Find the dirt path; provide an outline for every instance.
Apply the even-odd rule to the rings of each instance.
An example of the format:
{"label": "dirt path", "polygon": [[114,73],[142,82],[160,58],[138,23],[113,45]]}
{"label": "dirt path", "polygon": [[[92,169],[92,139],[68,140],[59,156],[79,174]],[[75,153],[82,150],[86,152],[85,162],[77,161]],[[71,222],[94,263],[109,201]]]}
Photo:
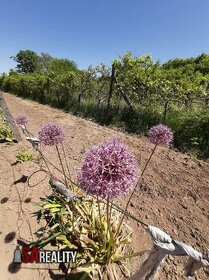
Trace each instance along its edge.
{"label": "dirt path", "polygon": [[[198,250],[202,251],[209,247],[209,164],[201,162],[192,161],[189,156],[163,147],[159,147],[147,171],[142,187],[137,190],[129,211],[146,223],[162,228],[175,239],[183,241],[193,246]],[[61,271],[53,270],[50,275],[47,266],[26,265],[16,272],[13,267],[8,267],[12,260],[17,238],[27,242],[35,238],[33,234],[39,226],[31,215],[37,207],[33,204],[50,191],[47,181],[34,188],[28,188],[26,183],[22,182],[13,184],[24,175],[28,176],[36,169],[33,163],[27,163],[11,166],[16,160],[15,156],[20,147],[25,147],[33,153],[29,143],[24,141],[12,146],[6,146],[1,143],[0,166],[1,199],[0,234],[1,249],[0,279],[6,280],[13,279],[64,279],[63,276],[52,276],[56,274],[60,275]],[[30,121],[29,128],[35,135],[41,124],[54,121],[62,125],[67,135],[65,144],[70,164],[75,174],[85,153],[91,146],[114,136],[119,136],[140,161],[143,167],[150,153],[152,146],[145,137],[140,137],[123,133],[114,129],[108,128],[49,107],[27,100],[21,99],[7,93],[3,95],[11,113],[14,117],[20,114],[27,115]],[[184,279],[182,271],[182,265],[186,260],[169,257],[161,271],[162,271],[160,279]],[[151,247],[150,238],[140,225],[128,219],[134,230],[134,249],[143,250]],[[200,271],[196,279],[208,279],[209,271]],[[47,149],[49,158],[55,161],[53,149]],[[132,266],[133,272],[138,265],[136,260]]]}

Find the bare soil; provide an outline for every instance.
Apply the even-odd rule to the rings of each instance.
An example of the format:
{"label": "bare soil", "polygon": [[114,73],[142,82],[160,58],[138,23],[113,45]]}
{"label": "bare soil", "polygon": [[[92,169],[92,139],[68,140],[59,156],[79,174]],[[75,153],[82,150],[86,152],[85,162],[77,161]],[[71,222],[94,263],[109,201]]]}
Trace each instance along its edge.
{"label": "bare soil", "polygon": [[[164,230],[174,239],[179,240],[191,245],[196,249],[202,252],[209,246],[209,164],[205,162],[192,160],[190,156],[165,147],[158,147],[146,172],[142,185],[137,189],[129,210],[134,216],[150,225],[156,226]],[[47,178],[36,187],[29,188],[24,176],[28,176],[38,168],[33,162],[27,162],[11,166],[16,160],[16,154],[22,148],[34,153],[29,142],[23,140],[17,144],[11,145],[0,144],[0,184],[1,188],[0,241],[0,279],[4,280],[15,279],[29,280],[42,279],[66,279],[57,265],[22,264],[21,268],[12,266],[13,254],[16,245],[17,239],[29,242],[36,239],[34,233],[40,226],[32,215],[37,208],[36,202],[47,194],[51,193]],[[53,121],[58,123],[64,127],[66,135],[65,145],[74,179],[76,179],[76,172],[80,165],[86,151],[94,145],[114,136],[120,137],[138,159],[142,168],[146,162],[153,147],[146,138],[128,134],[113,128],[101,126],[91,121],[83,119],[50,107],[16,97],[8,93],[3,94],[13,118],[20,114],[27,115],[30,121],[28,125],[31,132],[35,135],[42,124]],[[188,258],[183,257],[179,258],[169,257],[161,268],[159,279],[184,279],[183,267]],[[128,218],[127,221],[133,229],[133,247],[135,251],[142,251],[152,247],[150,237],[140,224]],[[194,278],[203,280],[209,278],[209,272],[206,268],[200,270]],[[130,268],[133,274],[138,268],[143,258],[138,258],[131,262]],[[48,158],[56,162],[55,150],[47,147]],[[39,173],[31,178],[31,184],[44,179],[44,174]],[[118,204],[125,206],[125,198],[120,198]]]}

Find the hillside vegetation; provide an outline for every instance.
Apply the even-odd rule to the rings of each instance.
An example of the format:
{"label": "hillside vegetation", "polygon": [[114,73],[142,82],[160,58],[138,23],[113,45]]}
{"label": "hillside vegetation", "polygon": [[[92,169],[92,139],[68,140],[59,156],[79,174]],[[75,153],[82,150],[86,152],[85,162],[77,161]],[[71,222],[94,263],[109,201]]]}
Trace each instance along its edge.
{"label": "hillside vegetation", "polygon": [[150,127],[161,122],[171,127],[174,132],[174,146],[183,151],[187,151],[198,157],[209,158],[209,55],[202,54],[194,58],[171,60],[163,64],[158,61],[154,62],[150,56],[134,57],[128,52],[124,56],[114,60],[111,67],[101,64],[95,68],[91,66],[86,70],[80,70],[73,61],[66,59],[58,59],[44,53],[39,55],[32,51],[21,51],[13,58],[17,63],[16,69],[0,76],[0,87],[2,91],[7,91],[24,98],[28,98],[46,104],[69,111],[77,115],[94,119],[101,124],[117,126],[131,133],[145,134]]}

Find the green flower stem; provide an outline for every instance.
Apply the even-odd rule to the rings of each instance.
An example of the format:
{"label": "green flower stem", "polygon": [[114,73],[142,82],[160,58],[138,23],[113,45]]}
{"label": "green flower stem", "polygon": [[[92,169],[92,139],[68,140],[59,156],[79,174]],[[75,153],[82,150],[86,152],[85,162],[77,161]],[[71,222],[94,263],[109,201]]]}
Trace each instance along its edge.
{"label": "green flower stem", "polygon": [[67,202],[66,205],[67,210],[68,209],[69,214],[72,213],[72,230],[74,234],[74,211],[73,210],[71,211],[69,206]]}
{"label": "green flower stem", "polygon": [[[48,163],[49,164],[58,171],[58,172],[63,174],[63,171],[61,170],[56,166],[45,156],[44,157],[45,159]],[[76,184],[70,177],[66,175],[66,178],[72,183],[70,184],[76,185]]]}
{"label": "green flower stem", "polygon": [[110,231],[108,232],[110,232],[111,242],[114,238],[113,233],[111,229],[111,223],[112,213],[113,201],[111,201],[110,205],[109,220],[109,227]]}
{"label": "green flower stem", "polygon": [[67,182],[67,178],[63,164],[60,153],[58,146],[59,145],[55,145],[56,150],[58,155],[58,157],[60,161],[61,166],[64,177],[65,183],[67,188],[68,185]]}
{"label": "green flower stem", "polygon": [[[116,238],[118,234],[123,221],[125,216],[125,212],[126,213],[131,200],[134,194],[137,184],[136,184],[129,198],[127,203],[122,217],[119,224],[118,228],[116,232],[116,236],[115,236]],[[157,144],[156,144],[149,157],[142,171],[140,178],[141,179],[151,159],[157,147]]]}
{"label": "green flower stem", "polygon": [[69,180],[71,185],[71,190],[74,191],[74,187],[72,182],[71,177],[69,166],[69,163],[68,165],[66,154],[65,149],[63,144],[61,144],[64,156],[65,163],[68,173],[68,177],[71,179]]}
{"label": "green flower stem", "polygon": [[25,126],[25,131],[27,132],[29,137],[34,137],[34,136]]}
{"label": "green flower stem", "polygon": [[74,218],[75,220],[74,213],[74,208],[73,206],[72,213],[72,231],[74,234]]}
{"label": "green flower stem", "polygon": [[151,159],[158,145],[156,144],[153,150],[152,149],[152,154],[151,152],[150,156],[147,161],[142,171],[141,176],[142,177]]}
{"label": "green flower stem", "polygon": [[97,194],[97,202],[99,215],[100,225],[102,225],[101,212],[100,202]]}
{"label": "green flower stem", "polygon": [[107,236],[108,234],[109,229],[110,231],[109,218],[109,210],[110,202],[109,197],[108,195],[107,202],[106,212],[107,220]]}
{"label": "green flower stem", "polygon": [[112,216],[113,202],[114,201],[111,201],[110,208],[110,222],[112,217]]}
{"label": "green flower stem", "polygon": [[110,199],[108,195],[107,200],[107,209],[106,207],[107,213],[107,240],[108,238],[108,231],[110,236],[108,247],[107,250],[107,263],[108,263],[111,257],[112,247],[113,249],[114,243],[114,239],[113,234],[111,228],[111,223],[110,225],[111,219],[111,208],[112,208],[110,204]]}
{"label": "green flower stem", "polygon": [[49,166],[45,157],[39,148],[38,151],[46,166],[51,177],[51,175],[52,175],[50,170],[49,167]]}
{"label": "green flower stem", "polygon": [[[106,210],[107,224],[106,238],[105,247],[107,246],[108,243],[108,247],[109,247],[108,241],[107,243],[108,240],[109,225],[109,197],[108,195],[107,202]],[[107,250],[107,264],[109,260],[109,249],[108,251],[109,248],[106,248]]]}
{"label": "green flower stem", "polygon": [[26,137],[34,137],[34,136],[27,128],[25,124],[24,127],[25,125],[25,129],[21,128],[21,129],[23,133]]}

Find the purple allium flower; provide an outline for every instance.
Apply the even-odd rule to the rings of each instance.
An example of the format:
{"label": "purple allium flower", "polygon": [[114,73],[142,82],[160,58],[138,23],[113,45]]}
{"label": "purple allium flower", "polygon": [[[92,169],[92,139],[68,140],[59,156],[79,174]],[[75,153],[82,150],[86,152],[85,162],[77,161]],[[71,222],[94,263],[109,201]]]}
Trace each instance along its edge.
{"label": "purple allium flower", "polygon": [[154,126],[149,130],[148,135],[150,142],[156,145],[158,145],[169,144],[173,139],[173,134],[171,130],[171,129],[164,125],[160,124],[155,126]]}
{"label": "purple allium flower", "polygon": [[28,121],[27,117],[23,115],[18,115],[20,116],[17,116],[15,120],[18,125],[25,126],[28,122]]}
{"label": "purple allium flower", "polygon": [[57,145],[63,142],[65,137],[63,129],[58,124],[54,123],[50,123],[43,125],[38,133],[39,139],[42,144],[50,146]]}
{"label": "purple allium flower", "polygon": [[136,182],[139,174],[136,162],[134,158],[120,140],[120,139],[113,138],[113,139],[92,148],[87,154],[83,164],[78,174],[78,182],[81,188],[88,193],[93,195],[97,195],[105,198],[109,197],[113,198],[119,195],[125,194]]}

